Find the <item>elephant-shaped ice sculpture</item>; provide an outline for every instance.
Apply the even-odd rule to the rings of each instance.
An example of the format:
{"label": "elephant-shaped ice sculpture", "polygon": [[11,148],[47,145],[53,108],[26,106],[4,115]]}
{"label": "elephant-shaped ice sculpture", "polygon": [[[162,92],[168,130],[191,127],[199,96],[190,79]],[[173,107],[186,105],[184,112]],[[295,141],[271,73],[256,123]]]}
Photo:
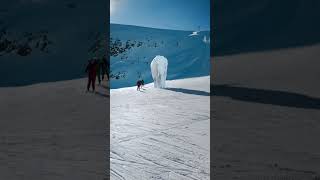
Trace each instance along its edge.
{"label": "elephant-shaped ice sculpture", "polygon": [[152,61],[150,67],[151,65],[151,69],[152,77],[154,81],[154,87],[157,88],[165,88],[165,84],[167,75],[168,59],[163,56],[159,56],[158,54]]}

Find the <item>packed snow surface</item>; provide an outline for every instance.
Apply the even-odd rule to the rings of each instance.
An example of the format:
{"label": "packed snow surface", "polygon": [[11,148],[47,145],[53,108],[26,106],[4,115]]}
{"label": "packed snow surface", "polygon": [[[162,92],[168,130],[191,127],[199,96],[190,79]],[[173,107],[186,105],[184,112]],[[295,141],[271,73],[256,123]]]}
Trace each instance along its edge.
{"label": "packed snow surface", "polygon": [[157,88],[165,88],[165,84],[167,75],[168,61],[166,57],[158,55],[152,61],[150,67],[151,65],[151,69],[152,77],[154,81],[154,87]]}
{"label": "packed snow surface", "polygon": [[211,104],[212,142],[211,150],[212,154],[212,179],[243,179],[247,180],[266,179],[294,179],[298,180],[317,179],[320,174],[320,146],[318,138],[320,134],[320,83],[314,83],[319,81],[319,67],[320,45],[315,46],[284,49],[275,51],[243,54],[220,57],[215,57],[212,71],[214,75]]}
{"label": "packed snow surface", "polygon": [[111,121],[110,126],[110,175],[112,180],[123,179],[188,179],[199,179],[203,180],[210,179],[210,117],[210,79],[208,75],[204,77],[167,81],[167,89],[162,89],[154,88],[152,84],[146,84],[142,91],[137,91],[135,87],[130,87],[118,89],[111,89],[110,108]]}
{"label": "packed snow surface", "polygon": [[7,180],[103,180],[106,176],[106,156],[107,152],[106,148],[109,136],[107,119],[109,118],[109,88],[107,82],[104,81],[102,86],[97,86],[97,93],[85,93],[87,78],[73,80],[45,83],[41,83],[28,86],[0,88],[0,180]]}

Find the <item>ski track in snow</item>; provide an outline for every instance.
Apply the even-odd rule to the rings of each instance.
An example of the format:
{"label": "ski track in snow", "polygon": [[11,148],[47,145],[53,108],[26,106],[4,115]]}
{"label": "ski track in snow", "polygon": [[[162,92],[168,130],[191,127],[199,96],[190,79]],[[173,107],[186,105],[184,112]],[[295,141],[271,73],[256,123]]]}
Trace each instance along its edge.
{"label": "ski track in snow", "polygon": [[[209,146],[210,128],[210,96],[200,95],[175,91],[168,89],[157,89],[153,88],[153,84],[147,84],[141,92],[137,91],[135,87],[116,89],[111,89],[111,112],[110,137],[111,141],[110,154],[111,179],[188,179],[192,180],[199,179],[210,179],[210,150]],[[179,88],[210,93],[209,77],[192,78],[181,80],[167,81],[167,87],[172,88]]]}

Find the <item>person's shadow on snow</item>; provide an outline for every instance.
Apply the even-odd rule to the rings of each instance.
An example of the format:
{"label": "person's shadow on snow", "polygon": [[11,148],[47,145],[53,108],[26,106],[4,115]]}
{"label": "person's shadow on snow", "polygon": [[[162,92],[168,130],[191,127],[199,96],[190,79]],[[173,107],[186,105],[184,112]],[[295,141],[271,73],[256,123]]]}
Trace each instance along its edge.
{"label": "person's shadow on snow", "polygon": [[100,86],[105,89],[107,90],[111,89],[106,85],[101,84]]}
{"label": "person's shadow on snow", "polygon": [[218,96],[229,97],[236,100],[257,103],[275,105],[282,106],[298,108],[311,109],[320,109],[320,98],[312,97],[306,95],[290,92],[281,91],[275,90],[271,90],[251,88],[243,87],[228,85],[211,85],[212,92],[212,96]]}
{"label": "person's shadow on snow", "polygon": [[110,98],[110,95],[106,94],[96,91],[96,93],[95,94],[105,98]]}
{"label": "person's shadow on snow", "polygon": [[169,90],[182,93],[189,94],[204,96],[210,96],[210,92],[201,91],[197,90],[186,89],[182,88],[166,88],[164,89]]}

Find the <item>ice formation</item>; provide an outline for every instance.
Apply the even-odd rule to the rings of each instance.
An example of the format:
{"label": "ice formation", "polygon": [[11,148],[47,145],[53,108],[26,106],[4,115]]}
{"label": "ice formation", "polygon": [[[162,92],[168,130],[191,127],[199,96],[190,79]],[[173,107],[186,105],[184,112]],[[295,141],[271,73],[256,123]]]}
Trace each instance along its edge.
{"label": "ice formation", "polygon": [[150,67],[151,65],[151,69],[152,77],[154,81],[154,87],[157,88],[165,88],[165,83],[167,75],[167,71],[168,61],[166,57],[158,55],[152,61]]}

